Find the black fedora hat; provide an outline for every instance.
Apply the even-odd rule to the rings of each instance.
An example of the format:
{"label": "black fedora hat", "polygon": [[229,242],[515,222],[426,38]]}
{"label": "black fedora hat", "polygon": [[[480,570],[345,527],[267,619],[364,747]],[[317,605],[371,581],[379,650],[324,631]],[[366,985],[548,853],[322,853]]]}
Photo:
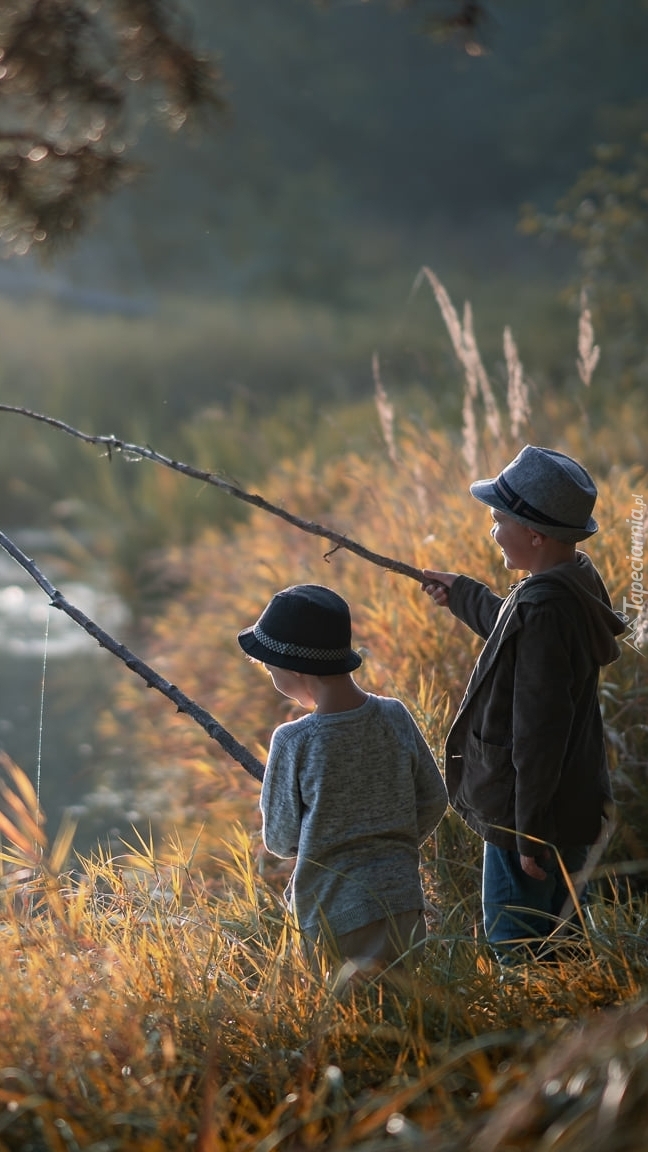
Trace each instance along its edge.
{"label": "black fedora hat", "polygon": [[351,621],[349,608],[345,600],[331,589],[320,585],[304,584],[289,587],[275,594],[255,624],[242,630],[238,635],[239,644],[248,655],[259,661],[272,666],[313,675],[335,675],[354,671],[362,662],[361,656],[351,648]]}
{"label": "black fedora hat", "polygon": [[512,462],[507,465],[497,477],[472,483],[469,490],[477,499],[530,528],[563,542],[574,543],[589,537],[598,531],[598,524],[591,514],[597,497],[597,489],[588,471],[570,457],[557,451],[527,444]]}

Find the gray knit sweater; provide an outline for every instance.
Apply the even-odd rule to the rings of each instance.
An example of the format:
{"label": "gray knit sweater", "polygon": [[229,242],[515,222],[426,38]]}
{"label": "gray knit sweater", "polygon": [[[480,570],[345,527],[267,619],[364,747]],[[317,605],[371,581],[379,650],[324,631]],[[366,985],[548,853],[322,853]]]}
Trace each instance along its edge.
{"label": "gray knit sweater", "polygon": [[407,708],[399,700],[371,695],[358,709],[325,715],[313,713],[278,727],[273,734],[260,798],[264,844],[271,853],[284,858],[298,857],[285,897],[303,932],[314,938],[322,926],[335,936],[360,928],[382,917],[425,907],[419,871],[419,847],[436,827],[448,806],[446,787],[430,750]]}

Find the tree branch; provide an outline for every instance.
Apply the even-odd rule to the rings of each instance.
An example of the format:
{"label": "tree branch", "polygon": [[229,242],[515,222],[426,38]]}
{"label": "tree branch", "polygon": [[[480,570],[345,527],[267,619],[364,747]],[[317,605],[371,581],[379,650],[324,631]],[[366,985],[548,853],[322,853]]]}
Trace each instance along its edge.
{"label": "tree branch", "polygon": [[67,601],[60,591],[56,590],[32,560],[25,555],[12,540],[0,531],[0,546],[19,563],[22,567],[49,596],[52,606],[62,611],[78,624],[101,646],[123,661],[129,669],[144,679],[148,687],[155,688],[175,704],[178,711],[189,716],[206,731],[208,735],[212,738],[256,780],[263,781],[264,765],[242,745],[209,713],[189,698],[174,685],[164,679],[125,646],[117,641],[79,609]]}
{"label": "tree branch", "polygon": [[375,553],[344,535],[318,523],[307,521],[266,500],[263,496],[250,493],[212,473],[172,459],[150,448],[128,443],[113,436],[89,435],[55,418],[17,406],[0,404],[0,411],[19,414],[51,426],[87,443],[105,447],[110,459],[114,453],[125,453],[151,461],[218,488],[225,493],[263,510],[308,533],[329,540],[336,547],[332,550],[345,549],[374,564],[396,573],[404,575],[420,583],[426,582],[423,571],[409,564]]}

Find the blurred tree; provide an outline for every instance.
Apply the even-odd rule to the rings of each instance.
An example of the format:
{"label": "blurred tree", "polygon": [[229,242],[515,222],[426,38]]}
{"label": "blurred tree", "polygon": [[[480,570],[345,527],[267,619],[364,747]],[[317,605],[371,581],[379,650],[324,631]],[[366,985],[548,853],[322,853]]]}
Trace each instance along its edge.
{"label": "blurred tree", "polygon": [[94,4],[78,0],[21,0],[0,10],[0,241],[8,253],[24,254],[36,243],[54,245],[80,228],[96,198],[111,192],[131,177],[136,169],[128,159],[145,109],[135,94],[134,82],[147,87],[155,111],[175,131],[199,108],[222,105],[218,74],[213,64],[188,46],[188,32],[174,4],[158,0],[108,0]]}
{"label": "blurred tree", "polygon": [[[515,0],[373,0],[355,5],[343,0],[98,0],[18,0],[0,7],[0,248],[16,253],[45,248],[80,231],[97,201],[114,205],[114,220],[86,263],[95,267],[128,252],[125,279],[132,280],[133,252],[146,285],[173,283],[175,288],[225,282],[228,291],[277,289],[322,298],[354,299],[350,268],[377,280],[399,246],[465,236],[487,217],[514,218],[520,200],[556,196],[586,163],[598,106],[635,102],[645,91],[643,47],[648,18],[645,0],[579,0],[521,4]],[[181,132],[170,159],[167,136],[157,123],[179,128],[191,112],[223,104],[226,90],[233,114],[218,123],[227,129],[198,149],[190,132]],[[157,179],[110,197],[138,168],[157,173]],[[207,55],[192,50],[186,11],[194,13]],[[215,64],[221,52],[227,62],[227,90]],[[430,41],[447,43],[447,51],[430,51]]]}
{"label": "blurred tree", "polygon": [[[93,202],[129,181],[139,168],[129,159],[147,112],[136,87],[146,86],[154,111],[173,131],[183,126],[189,114],[209,106],[224,107],[220,76],[212,59],[197,54],[189,45],[189,34],[175,0],[101,0],[20,0],[0,10],[0,243],[7,253],[23,255],[36,243],[48,249],[82,229]],[[424,31],[436,36],[459,36],[470,54],[481,52],[480,32],[485,16],[485,5],[471,0],[452,0],[447,15],[431,14],[429,0],[396,0],[396,7],[422,9]]]}
{"label": "blurred tree", "polygon": [[[387,0],[394,9],[412,9],[421,13],[421,30],[439,41],[454,40],[459,43],[469,55],[478,56],[487,51],[488,28],[493,18],[489,10],[490,5],[479,0],[448,0],[441,10],[438,0]],[[315,0],[319,7],[328,8],[337,6],[335,0]]]}

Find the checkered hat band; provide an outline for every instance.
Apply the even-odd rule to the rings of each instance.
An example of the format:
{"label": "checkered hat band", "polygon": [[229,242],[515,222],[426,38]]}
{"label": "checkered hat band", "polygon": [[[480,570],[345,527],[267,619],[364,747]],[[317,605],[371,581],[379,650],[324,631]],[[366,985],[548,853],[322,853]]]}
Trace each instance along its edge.
{"label": "checkered hat band", "polygon": [[349,648],[345,646],[337,649],[323,649],[307,646],[298,645],[290,642],[279,641],[269,636],[257,623],[253,630],[254,637],[268,649],[278,654],[309,659],[337,661],[349,655]]}

